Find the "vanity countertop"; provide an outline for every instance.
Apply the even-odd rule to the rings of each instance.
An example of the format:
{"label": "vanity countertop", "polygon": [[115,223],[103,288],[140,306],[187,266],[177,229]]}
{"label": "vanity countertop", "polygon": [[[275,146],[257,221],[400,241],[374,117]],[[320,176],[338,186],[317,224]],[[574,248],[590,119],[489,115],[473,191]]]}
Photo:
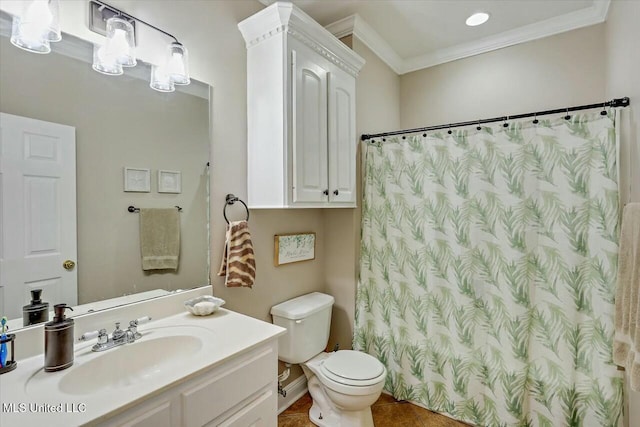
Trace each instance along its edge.
{"label": "vanity countertop", "polygon": [[[285,329],[226,309],[220,309],[210,316],[198,317],[185,312],[160,319],[138,327],[143,336],[139,341],[102,352],[91,352],[95,339],[87,343],[76,344],[74,365],[66,370],[50,373],[43,372],[43,354],[18,361],[16,370],[0,376],[0,426],[71,426],[99,422],[133,407],[146,399],[157,395],[169,388],[194,378],[206,371],[245,353],[285,333]],[[194,333],[199,337],[198,347],[191,347],[167,349],[173,355],[170,370],[156,359],[157,351],[149,352],[142,358],[131,358],[113,357],[132,354],[132,347],[156,340],[163,345],[174,342],[171,337],[182,335],[181,331],[186,331],[185,336]],[[82,386],[77,388],[68,380],[79,375],[69,375],[74,371],[90,373],[91,381],[99,381],[103,378],[114,383],[95,391],[82,391],[83,387],[93,387],[93,383],[80,379]],[[142,367],[137,375],[127,377],[125,381],[113,381],[111,372],[128,368],[129,362]],[[176,340],[176,347],[180,347],[183,341]],[[117,355],[109,355],[110,352],[124,352]]]}

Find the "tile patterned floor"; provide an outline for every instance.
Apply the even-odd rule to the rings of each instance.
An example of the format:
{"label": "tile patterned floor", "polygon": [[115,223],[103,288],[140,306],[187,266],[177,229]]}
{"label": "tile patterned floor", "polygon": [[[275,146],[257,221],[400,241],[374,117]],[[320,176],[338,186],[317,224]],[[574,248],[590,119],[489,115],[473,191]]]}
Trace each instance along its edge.
{"label": "tile patterned floor", "polygon": [[[397,401],[388,395],[382,394],[378,400],[372,407],[372,411],[375,427],[468,427],[466,424],[453,420],[444,416],[427,410],[404,401]],[[310,395],[307,393],[286,410],[278,416],[278,427],[312,427],[316,426],[308,419],[308,412],[312,402]]]}

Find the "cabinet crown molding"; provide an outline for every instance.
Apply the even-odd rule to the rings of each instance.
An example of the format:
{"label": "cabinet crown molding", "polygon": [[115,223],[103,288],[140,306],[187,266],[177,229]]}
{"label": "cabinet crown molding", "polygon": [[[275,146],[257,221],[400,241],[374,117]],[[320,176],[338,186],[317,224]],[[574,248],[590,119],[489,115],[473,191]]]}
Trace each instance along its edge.
{"label": "cabinet crown molding", "polygon": [[240,22],[238,27],[242,34],[248,49],[272,37],[284,32],[297,39],[353,76],[357,76],[365,62],[365,60],[348,47],[327,30],[296,6],[289,2],[277,2]]}

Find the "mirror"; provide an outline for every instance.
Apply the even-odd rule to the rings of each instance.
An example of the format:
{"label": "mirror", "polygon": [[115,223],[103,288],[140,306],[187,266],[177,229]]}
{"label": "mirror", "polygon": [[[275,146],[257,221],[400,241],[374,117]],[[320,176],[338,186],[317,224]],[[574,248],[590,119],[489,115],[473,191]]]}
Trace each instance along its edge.
{"label": "mirror", "polygon": [[[160,93],[149,88],[149,65],[140,62],[120,76],[106,76],[91,70],[92,44],[63,33],[63,41],[52,44],[52,53],[45,55],[36,55],[14,47],[9,41],[10,16],[3,13],[0,43],[0,112],[4,113],[2,127],[10,126],[6,114],[75,127],[75,172],[75,188],[65,192],[72,205],[75,190],[76,211],[64,214],[66,204],[53,196],[35,204],[28,198],[37,191],[45,195],[61,190],[49,181],[26,178],[23,192],[29,193],[23,207],[10,206],[8,178],[2,181],[1,228],[3,243],[1,253],[0,314],[9,317],[12,331],[22,326],[22,307],[30,303],[32,289],[42,289],[42,301],[49,302],[49,311],[57,302],[78,306],[73,315],[209,284],[208,184],[209,140],[209,85],[194,81],[172,93]],[[140,243],[140,213],[127,211],[129,206],[137,208],[180,208],[180,251],[178,270],[142,270]],[[58,240],[69,239],[70,233],[43,230],[55,219],[64,221],[74,216],[77,220],[77,252],[59,253],[60,259],[72,261],[76,265],[56,263],[57,272],[34,279],[30,274],[45,265],[47,253],[56,251]],[[22,276],[17,276],[8,257],[16,245],[26,248],[21,256],[33,263]],[[47,151],[46,138],[36,135],[29,150],[21,146],[18,151],[27,155],[57,157],[56,153]],[[61,287],[59,279],[70,271],[77,275],[77,291],[71,286]],[[10,232],[22,218],[9,219],[21,212],[29,232],[19,237],[19,233]],[[15,166],[4,151],[0,151],[3,174]],[[3,129],[2,150],[6,149],[8,137]],[[132,168],[128,176],[125,168]]]}

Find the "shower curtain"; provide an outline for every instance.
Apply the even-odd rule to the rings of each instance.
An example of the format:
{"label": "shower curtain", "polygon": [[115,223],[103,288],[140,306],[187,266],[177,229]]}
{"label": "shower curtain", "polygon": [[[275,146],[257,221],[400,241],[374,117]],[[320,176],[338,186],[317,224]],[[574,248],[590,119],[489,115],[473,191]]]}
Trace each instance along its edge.
{"label": "shower curtain", "polygon": [[365,173],[359,284],[357,292],[354,348],[375,355],[388,369],[385,389],[398,400],[411,400],[427,408],[479,426],[621,426],[623,374],[612,363],[613,322],[618,232],[617,152],[613,111],[604,116],[597,112],[541,121],[520,121],[449,132],[377,139],[365,146]]}

